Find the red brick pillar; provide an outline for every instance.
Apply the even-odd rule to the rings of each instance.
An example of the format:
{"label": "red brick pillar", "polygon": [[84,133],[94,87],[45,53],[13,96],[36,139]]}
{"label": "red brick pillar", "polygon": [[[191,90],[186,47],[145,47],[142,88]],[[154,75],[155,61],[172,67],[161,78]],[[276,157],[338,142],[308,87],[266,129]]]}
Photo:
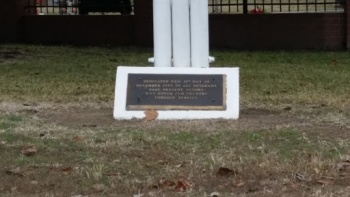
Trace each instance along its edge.
{"label": "red brick pillar", "polygon": [[346,30],[346,49],[349,50],[350,50],[350,0],[346,0],[345,5],[345,14],[346,18],[345,22]]}
{"label": "red brick pillar", "polygon": [[149,46],[149,47],[153,46],[153,1],[151,0],[134,0],[135,25],[135,44],[139,46]]}
{"label": "red brick pillar", "polygon": [[25,7],[28,1],[29,0],[3,0],[1,1],[0,12],[0,42],[15,42],[20,40],[20,21],[21,17],[25,14]]}

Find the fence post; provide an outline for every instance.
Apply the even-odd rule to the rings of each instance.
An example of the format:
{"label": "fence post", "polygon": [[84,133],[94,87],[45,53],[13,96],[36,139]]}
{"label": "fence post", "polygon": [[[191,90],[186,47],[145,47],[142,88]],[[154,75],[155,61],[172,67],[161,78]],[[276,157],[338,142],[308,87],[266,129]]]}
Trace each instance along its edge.
{"label": "fence post", "polygon": [[243,14],[247,14],[248,12],[248,0],[243,0]]}
{"label": "fence post", "polygon": [[0,8],[0,38],[0,42],[15,42],[20,40],[20,20],[23,15],[24,15],[25,11],[24,7],[25,7],[27,0],[2,0]]}
{"label": "fence post", "polygon": [[344,5],[345,11],[344,9],[345,13],[345,18],[346,16],[345,20],[346,36],[346,49],[349,50],[350,50],[350,0],[346,0],[345,3],[345,7]]}

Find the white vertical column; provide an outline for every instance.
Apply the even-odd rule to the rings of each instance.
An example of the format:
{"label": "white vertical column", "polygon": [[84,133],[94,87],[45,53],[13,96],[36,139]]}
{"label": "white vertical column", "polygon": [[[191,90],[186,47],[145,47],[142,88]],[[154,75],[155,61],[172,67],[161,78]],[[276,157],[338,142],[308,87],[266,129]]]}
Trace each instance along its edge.
{"label": "white vertical column", "polygon": [[154,43],[154,67],[172,67],[172,59],[171,30],[171,5],[170,0],[153,0],[153,9]]}
{"label": "white vertical column", "polygon": [[172,0],[172,19],[173,35],[172,33],[173,41],[173,61],[174,67],[191,67],[191,61],[190,38],[190,21],[189,0]]}
{"label": "white vertical column", "polygon": [[190,16],[191,30],[191,61],[192,67],[203,67],[205,68],[209,67],[209,31],[208,8],[208,0],[190,0],[190,8],[191,12]]}

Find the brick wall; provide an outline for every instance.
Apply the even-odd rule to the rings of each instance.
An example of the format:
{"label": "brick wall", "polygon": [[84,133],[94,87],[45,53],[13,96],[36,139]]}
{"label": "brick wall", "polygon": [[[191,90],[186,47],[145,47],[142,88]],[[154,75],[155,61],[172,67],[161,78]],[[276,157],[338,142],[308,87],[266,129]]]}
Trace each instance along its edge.
{"label": "brick wall", "polygon": [[[316,49],[337,50],[350,49],[350,0],[347,0],[346,9],[346,13],[310,13],[288,14],[237,15],[221,14],[210,15],[209,19],[210,37],[210,44],[211,48],[224,48],[253,50],[304,49]],[[153,27],[152,0],[135,0],[135,15],[127,16],[48,16],[24,15],[24,7],[27,0],[3,0],[0,10],[0,42],[10,42],[19,41],[55,44],[53,43],[61,43],[95,45],[102,44],[147,46],[152,47],[153,43]]]}
{"label": "brick wall", "polygon": [[140,46],[152,46],[153,44],[153,17],[152,0],[134,0],[135,24],[135,43],[133,44]]}
{"label": "brick wall", "polygon": [[321,13],[305,14],[274,14],[252,15],[210,15],[210,42],[212,47],[240,49],[270,50],[279,49],[344,49],[344,44],[345,36],[344,17],[344,13],[325,14]]}
{"label": "brick wall", "polygon": [[21,18],[24,14],[24,7],[28,1],[24,0],[1,0],[0,13],[0,42],[15,42],[19,40],[20,38],[20,33],[19,35],[20,27],[20,20]]}
{"label": "brick wall", "polygon": [[99,16],[98,17],[85,15],[83,16],[40,16],[32,15],[23,17],[23,22],[22,33],[23,31],[22,39],[27,42],[57,44],[76,44],[89,45],[100,44],[129,45],[134,43],[134,16],[121,16],[117,17],[109,15]]}
{"label": "brick wall", "polygon": [[328,15],[324,15],[323,24],[323,30],[322,30],[324,37],[324,48],[335,49],[345,49],[346,47],[346,43],[347,35],[345,22],[346,22],[345,18],[345,14],[326,14]]}

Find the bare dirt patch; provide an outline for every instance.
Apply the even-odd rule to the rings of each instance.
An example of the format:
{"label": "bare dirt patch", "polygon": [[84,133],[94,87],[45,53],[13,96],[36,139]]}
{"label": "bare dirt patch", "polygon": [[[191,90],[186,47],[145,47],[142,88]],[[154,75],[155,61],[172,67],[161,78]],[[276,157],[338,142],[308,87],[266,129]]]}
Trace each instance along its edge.
{"label": "bare dirt patch", "polygon": [[[341,130],[349,130],[349,126],[330,122],[322,122],[310,117],[302,116],[298,116],[294,114],[289,114],[282,111],[254,108],[246,108],[241,110],[241,117],[237,120],[226,120],[220,119],[214,120],[184,120],[170,121],[168,120],[148,122],[147,125],[151,127],[159,124],[173,126],[180,124],[189,127],[197,128],[199,130],[206,130],[207,127],[215,127],[223,129],[244,130],[257,130],[276,129],[284,127],[291,128],[291,127],[300,129],[311,128],[322,131],[329,130],[333,131],[336,133]],[[46,109],[35,111],[35,114],[40,118],[48,122],[53,122],[61,125],[77,127],[99,127],[122,126],[128,126],[133,127],[142,125],[145,126],[146,120],[139,119],[131,120],[124,120],[122,121],[113,119],[113,108],[101,108],[95,109],[83,108],[85,109],[77,108],[71,108],[69,109],[62,109],[54,110]],[[33,110],[22,110],[22,112],[33,113]]]}
{"label": "bare dirt patch", "polygon": [[308,114],[288,113],[284,109],[278,110],[273,110],[262,108],[258,108],[250,107],[241,109],[239,120],[226,120],[222,119],[202,120],[176,120],[172,121],[166,120],[147,121],[143,119],[125,120],[113,120],[113,109],[110,103],[98,103],[100,104],[90,103],[81,104],[73,103],[69,104],[35,103],[8,103],[2,102],[0,105],[0,111],[8,113],[19,113],[37,117],[48,123],[53,123],[64,126],[73,127],[100,127],[104,128],[109,127],[156,127],[161,125],[169,128],[176,127],[186,128],[194,130],[203,131],[210,130],[214,128],[228,130],[264,130],[284,128],[295,128],[303,130],[306,129],[315,131],[319,131],[320,136],[325,132],[321,131],[333,132],[333,136],[343,137],[350,128],[350,124],[335,122],[331,120],[327,121],[320,119],[316,116]]}
{"label": "bare dirt patch", "polygon": [[44,110],[40,112],[40,111],[37,113],[39,117],[47,121],[56,123],[68,126],[79,126],[77,127],[83,126],[98,127],[96,126],[102,127],[106,127],[111,126],[116,124],[116,122],[113,118],[112,113],[112,109],[71,109],[69,110],[61,110],[53,112],[51,111]]}
{"label": "bare dirt patch", "polygon": [[176,129],[189,130],[204,132],[206,131],[211,132],[213,129],[239,131],[245,130],[249,131],[254,130],[270,130],[284,128],[294,128],[300,130],[314,131],[319,136],[324,136],[340,138],[348,137],[348,131],[350,131],[350,126],[349,122],[339,122],[337,118],[340,115],[336,113],[324,113],[332,118],[324,118],[322,113],[320,115],[318,109],[309,108],[315,112],[309,110],[305,113],[298,113],[286,111],[284,108],[279,109],[253,108],[255,107],[242,108],[240,112],[240,118],[236,120],[213,119],[207,120],[165,120],[147,121],[144,119],[122,120],[113,120],[113,109],[111,103],[71,103],[67,104],[37,103],[16,103],[0,102],[0,112],[9,113],[18,113],[36,117],[47,123],[53,123],[59,125],[76,128],[87,127],[96,128],[117,127],[135,128],[139,127],[152,129],[160,126],[172,130]]}
{"label": "bare dirt patch", "polygon": [[[77,108],[73,109],[63,109],[54,111],[48,110],[39,110],[36,114],[41,118],[47,121],[69,126],[97,126],[101,127],[116,126],[123,124],[137,124],[141,122],[145,122],[145,120],[138,119],[127,121],[122,121],[114,120],[112,115],[113,111],[113,108],[95,109],[80,109]],[[222,120],[194,120],[190,121],[186,120],[170,121],[157,121],[160,122],[169,122],[196,123],[201,123],[224,127],[235,127],[238,129],[257,129],[273,127],[277,125],[303,124],[307,121],[293,117],[289,117],[280,113],[280,112],[263,109],[250,108],[248,109],[244,109],[241,111],[241,115],[240,119],[236,121]],[[31,113],[30,109],[27,113]]]}

